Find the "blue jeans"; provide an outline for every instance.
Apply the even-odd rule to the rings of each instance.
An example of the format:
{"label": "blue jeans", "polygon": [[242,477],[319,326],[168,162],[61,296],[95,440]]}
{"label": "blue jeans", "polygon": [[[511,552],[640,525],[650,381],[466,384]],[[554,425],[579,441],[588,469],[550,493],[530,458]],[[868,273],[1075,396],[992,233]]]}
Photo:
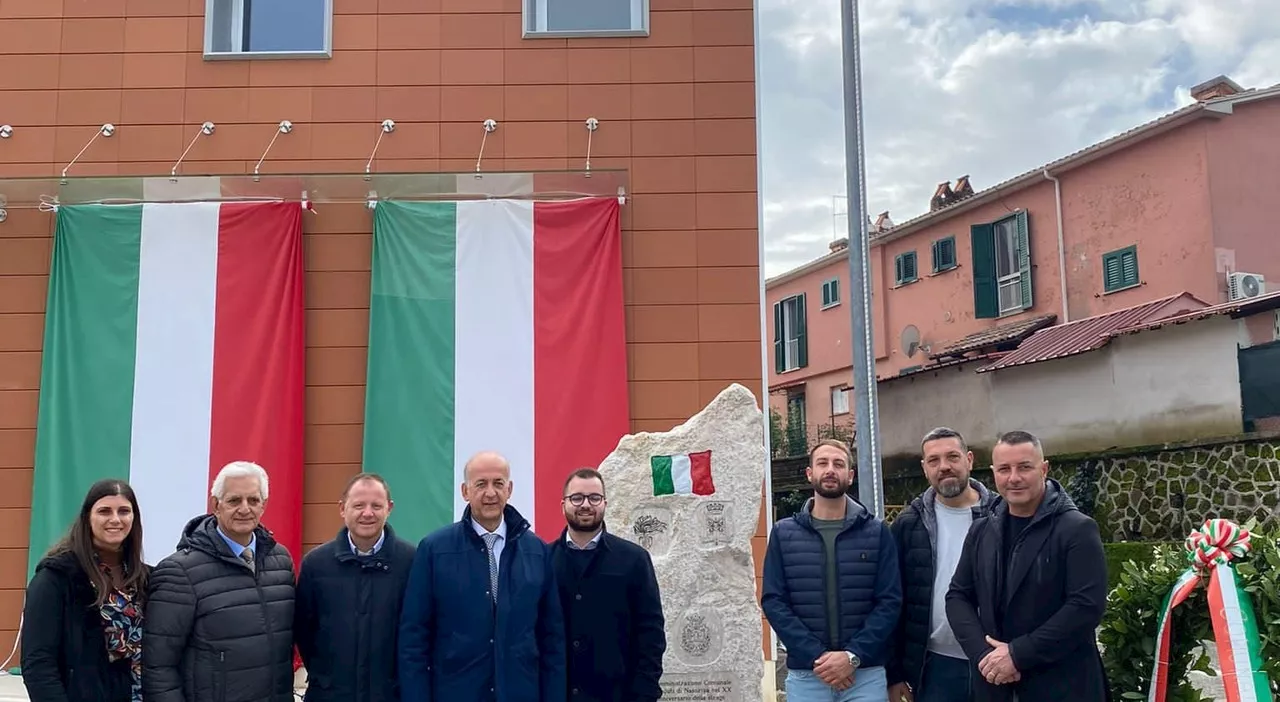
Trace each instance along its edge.
{"label": "blue jeans", "polygon": [[886,674],[883,667],[870,667],[857,669],[854,675],[854,684],[848,689],[841,691],[836,690],[821,680],[813,671],[789,669],[785,685],[785,691],[788,702],[888,702]]}
{"label": "blue jeans", "polygon": [[915,702],[971,702],[971,665],[967,659],[960,659],[942,655],[927,651],[920,688],[914,695]]}

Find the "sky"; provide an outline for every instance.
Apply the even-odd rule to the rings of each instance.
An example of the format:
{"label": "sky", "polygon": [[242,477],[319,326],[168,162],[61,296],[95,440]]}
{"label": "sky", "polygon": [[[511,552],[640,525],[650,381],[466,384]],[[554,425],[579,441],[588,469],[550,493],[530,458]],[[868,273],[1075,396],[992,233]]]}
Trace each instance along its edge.
{"label": "sky", "polygon": [[[1190,103],[1189,87],[1224,73],[1246,89],[1280,84],[1280,4],[1269,0],[859,0],[867,205],[871,217],[885,211],[899,223],[924,213],[937,184],[968,174],[976,192]],[[830,241],[846,233],[842,71],[839,0],[759,0],[762,182],[766,276],[774,276],[827,253]]]}

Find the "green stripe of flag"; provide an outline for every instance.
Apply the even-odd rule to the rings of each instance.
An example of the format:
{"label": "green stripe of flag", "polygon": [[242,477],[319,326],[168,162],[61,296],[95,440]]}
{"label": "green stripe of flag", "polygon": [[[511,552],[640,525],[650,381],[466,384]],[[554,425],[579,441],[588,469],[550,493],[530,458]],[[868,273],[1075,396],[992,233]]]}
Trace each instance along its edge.
{"label": "green stripe of flag", "polygon": [[32,500],[34,506],[30,530],[29,575],[47,550],[62,535],[78,513],[86,490],[95,481],[106,477],[129,478],[141,238],[142,207],[85,206],[64,208],[58,214],[48,293],[40,387]]}
{"label": "green stripe of flag", "polygon": [[673,462],[671,456],[652,456],[651,465],[653,488],[654,495],[667,495],[674,494],[675,490],[672,470]]}
{"label": "green stripe of flag", "polygon": [[368,371],[363,458],[365,470],[381,474],[398,493],[412,495],[394,511],[390,521],[407,538],[413,541],[453,519],[454,494],[458,489],[454,479],[455,357],[455,288],[457,205],[447,202],[413,203],[380,202],[374,213]]}

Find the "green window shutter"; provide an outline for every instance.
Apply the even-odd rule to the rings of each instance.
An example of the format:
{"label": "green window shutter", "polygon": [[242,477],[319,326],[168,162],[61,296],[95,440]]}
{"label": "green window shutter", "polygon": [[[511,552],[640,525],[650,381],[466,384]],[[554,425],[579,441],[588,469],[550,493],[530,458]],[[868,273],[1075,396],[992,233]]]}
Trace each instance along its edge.
{"label": "green window shutter", "polygon": [[1031,309],[1034,303],[1033,294],[1033,284],[1031,264],[1031,254],[1029,246],[1029,229],[1027,212],[1024,210],[1017,213],[1016,218],[1017,240],[1017,252],[1020,275],[1020,285],[1022,297],[1022,309]]}
{"label": "green window shutter", "polygon": [[937,240],[933,245],[933,270],[935,273],[950,269],[956,266],[955,243],[954,237],[950,236]]}
{"label": "green window shutter", "polygon": [[1136,247],[1130,247],[1130,249],[1122,252],[1120,259],[1121,265],[1121,277],[1124,286],[1137,285],[1140,281],[1138,270],[1138,264],[1136,251]]}
{"label": "green window shutter", "polygon": [[974,306],[975,318],[998,318],[999,310],[994,235],[994,224],[971,225],[971,241],[973,273]]}
{"label": "green window shutter", "polygon": [[1104,254],[1103,261],[1104,291],[1110,292],[1139,284],[1138,264],[1135,245],[1123,249]]}
{"label": "green window shutter", "polygon": [[896,284],[904,284],[914,281],[917,277],[916,253],[913,251],[900,254],[895,257],[896,279]]}
{"label": "green window shutter", "polygon": [[1103,261],[1104,285],[1104,291],[1109,292],[1114,290],[1122,286],[1121,260],[1119,255],[1115,253],[1104,254]]}
{"label": "green window shutter", "polygon": [[822,288],[822,305],[825,307],[835,304],[839,301],[838,286],[838,279],[832,279],[823,283]]}
{"label": "green window shutter", "polygon": [[783,302],[778,302],[773,304],[775,341],[773,346],[775,359],[775,372],[780,374],[786,371],[785,354],[785,345],[783,315]]}
{"label": "green window shutter", "polygon": [[807,367],[807,331],[806,308],[806,294],[802,293],[797,296],[795,303],[797,306],[797,362],[796,366],[799,368]]}

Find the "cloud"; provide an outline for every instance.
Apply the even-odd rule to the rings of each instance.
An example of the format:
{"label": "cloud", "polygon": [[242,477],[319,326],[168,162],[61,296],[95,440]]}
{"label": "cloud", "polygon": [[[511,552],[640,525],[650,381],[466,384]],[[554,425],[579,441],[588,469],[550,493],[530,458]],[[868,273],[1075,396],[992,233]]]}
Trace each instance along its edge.
{"label": "cloud", "polygon": [[[1224,72],[1246,87],[1263,87],[1280,82],[1280,17],[1270,0],[965,0],[860,0],[860,16],[868,215],[888,210],[897,223],[925,212],[936,184],[968,173],[979,190],[1189,103],[1188,87]],[[760,88],[763,92],[761,120],[766,273],[772,276],[824,254],[833,234],[833,196],[845,194],[844,139],[839,0],[761,0]],[[846,218],[840,216],[834,223],[842,236]]]}

